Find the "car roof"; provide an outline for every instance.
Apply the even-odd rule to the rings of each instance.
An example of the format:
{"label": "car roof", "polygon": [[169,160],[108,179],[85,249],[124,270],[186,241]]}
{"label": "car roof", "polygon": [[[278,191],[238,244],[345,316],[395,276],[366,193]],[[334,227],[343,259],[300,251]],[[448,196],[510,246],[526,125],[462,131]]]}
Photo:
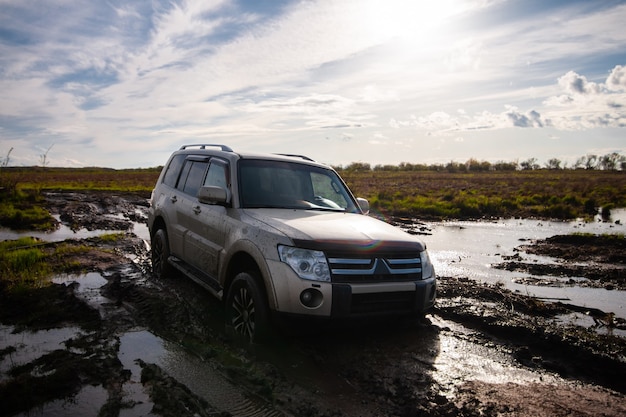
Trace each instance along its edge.
{"label": "car roof", "polygon": [[244,152],[238,152],[226,145],[214,144],[194,144],[190,145],[183,145],[176,153],[203,155],[220,156],[228,160],[245,159],[257,159],[278,161],[295,162],[327,168],[329,168],[328,165],[318,162],[304,155],[292,154],[274,154],[266,153]]}

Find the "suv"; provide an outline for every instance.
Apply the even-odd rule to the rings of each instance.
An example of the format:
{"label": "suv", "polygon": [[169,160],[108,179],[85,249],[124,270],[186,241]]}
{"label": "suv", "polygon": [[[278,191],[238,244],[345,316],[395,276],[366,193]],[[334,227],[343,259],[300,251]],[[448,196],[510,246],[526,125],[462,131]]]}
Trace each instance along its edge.
{"label": "suv", "polygon": [[227,327],[248,341],[256,341],[267,331],[274,313],[324,318],[346,318],[388,314],[421,315],[433,306],[436,294],[435,273],[424,244],[413,236],[368,215],[369,205],[366,199],[356,199],[338,174],[331,168],[300,155],[264,155],[235,152],[226,145],[184,145],[172,155],[163,169],[152,193],[148,221],[151,239],[153,274],[160,278],[178,270],[225,302]]}

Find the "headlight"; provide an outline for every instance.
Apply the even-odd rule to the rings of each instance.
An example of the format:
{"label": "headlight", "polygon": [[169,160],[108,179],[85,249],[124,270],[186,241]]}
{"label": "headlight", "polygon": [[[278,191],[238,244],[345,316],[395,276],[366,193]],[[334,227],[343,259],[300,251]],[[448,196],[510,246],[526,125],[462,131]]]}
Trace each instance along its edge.
{"label": "headlight", "polygon": [[435,275],[434,267],[429,257],[428,253],[425,249],[424,251],[420,252],[420,256],[422,268],[422,279],[426,279],[430,278]]}
{"label": "headlight", "polygon": [[280,260],[290,266],[300,278],[309,280],[330,282],[330,273],[324,252],[279,245],[278,248]]}

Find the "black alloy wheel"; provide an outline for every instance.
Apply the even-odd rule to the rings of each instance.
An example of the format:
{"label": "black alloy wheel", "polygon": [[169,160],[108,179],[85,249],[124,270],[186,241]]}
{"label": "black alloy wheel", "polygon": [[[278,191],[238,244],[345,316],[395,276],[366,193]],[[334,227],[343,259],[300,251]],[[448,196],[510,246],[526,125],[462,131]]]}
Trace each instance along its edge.
{"label": "black alloy wheel", "polygon": [[231,285],[226,302],[226,325],[231,328],[235,335],[240,339],[247,343],[261,342],[267,335],[269,325],[267,304],[265,300],[264,293],[257,282],[254,274],[246,272],[242,272],[235,277]]}
{"label": "black alloy wheel", "polygon": [[166,230],[162,228],[156,231],[152,238],[151,247],[152,272],[155,277],[159,279],[167,278],[171,273],[171,267],[168,260],[170,253],[168,238]]}

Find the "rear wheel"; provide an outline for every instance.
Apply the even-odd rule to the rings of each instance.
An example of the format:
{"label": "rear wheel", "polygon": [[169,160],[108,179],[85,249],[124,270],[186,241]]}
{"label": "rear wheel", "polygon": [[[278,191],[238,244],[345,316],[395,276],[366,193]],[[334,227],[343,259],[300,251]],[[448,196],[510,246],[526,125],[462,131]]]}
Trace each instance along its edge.
{"label": "rear wheel", "polygon": [[246,272],[242,272],[235,277],[230,287],[226,301],[226,325],[234,333],[236,337],[247,343],[261,342],[265,340],[269,331],[269,317],[267,303],[263,292],[254,274]]}
{"label": "rear wheel", "polygon": [[165,229],[158,229],[151,238],[151,250],[152,270],[154,277],[161,279],[166,278],[171,275],[172,268],[168,261],[170,254],[169,243],[167,233]]}

